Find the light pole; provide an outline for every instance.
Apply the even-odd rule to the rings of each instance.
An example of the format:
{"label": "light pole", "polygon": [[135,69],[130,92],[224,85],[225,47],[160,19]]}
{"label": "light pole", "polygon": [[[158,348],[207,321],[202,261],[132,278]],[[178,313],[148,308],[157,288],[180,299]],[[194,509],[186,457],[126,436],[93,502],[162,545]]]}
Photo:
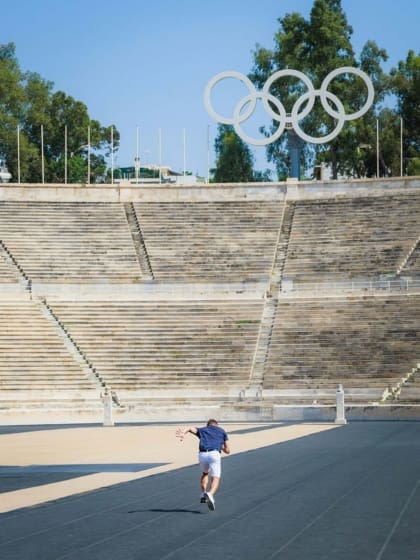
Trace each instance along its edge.
{"label": "light pole", "polygon": [[88,151],[88,167],[87,180],[87,184],[90,184],[90,126],[88,126],[88,145],[87,143]]}
{"label": "light pole", "polygon": [[402,178],[403,174],[403,120],[404,119],[400,118],[400,175]]}
{"label": "light pole", "polygon": [[20,185],[21,180],[20,165],[20,125],[17,125],[17,156],[18,176],[18,182]]}
{"label": "light pole", "polygon": [[42,180],[42,184],[44,184],[45,180],[45,173],[44,154],[44,131],[43,124],[41,124],[41,170]]}
{"label": "light pole", "polygon": [[65,184],[67,184],[67,167],[68,163],[67,158],[68,149],[67,142],[67,125],[65,125],[64,134],[64,159],[65,159],[64,163],[65,169],[64,167],[65,178],[64,176]]}
{"label": "light pole", "polygon": [[136,157],[134,158],[135,166],[135,179],[137,185],[139,181],[140,162],[139,151],[139,128],[137,125],[136,132]]}
{"label": "light pole", "polygon": [[114,128],[115,127],[111,126],[111,184],[115,183],[114,182],[114,136],[113,134]]}

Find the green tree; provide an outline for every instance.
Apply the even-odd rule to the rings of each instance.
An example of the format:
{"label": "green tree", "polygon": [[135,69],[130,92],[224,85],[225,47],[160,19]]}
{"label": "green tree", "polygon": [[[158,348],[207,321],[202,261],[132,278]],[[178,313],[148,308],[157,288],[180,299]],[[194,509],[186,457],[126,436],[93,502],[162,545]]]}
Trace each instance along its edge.
{"label": "green tree", "polygon": [[[69,182],[85,182],[88,174],[88,158],[90,165],[90,182],[103,181],[106,174],[106,157],[110,156],[111,146],[111,126],[104,127],[96,120],[90,120],[85,104],[60,91],[52,94],[48,114],[51,125],[48,145],[51,174],[51,181],[60,181],[64,176],[64,169],[65,165],[64,150],[65,135],[67,129],[67,169]],[[114,128],[113,142],[114,146],[114,153],[118,149],[119,141],[119,132]],[[90,138],[87,136],[90,129]]]}
{"label": "green tree", "polygon": [[214,181],[218,183],[239,182],[252,182],[254,177],[253,166],[254,158],[248,146],[239,137],[230,125],[218,125],[218,135],[215,140],[216,166],[212,171]]}
{"label": "green tree", "polygon": [[10,171],[13,165],[17,160],[17,128],[24,112],[24,106],[25,96],[21,86],[22,75],[15,54],[15,48],[13,42],[5,45],[0,45],[0,158],[5,159]]}
{"label": "green tree", "polygon": [[[293,13],[279,19],[280,27],[274,38],[274,50],[267,50],[258,45],[254,53],[254,64],[250,77],[260,88],[274,71],[292,68],[301,71],[309,77],[316,89],[320,88],[322,81],[329,72],[343,66],[360,67],[368,73],[373,81],[376,95],[373,108],[369,111],[370,119],[370,134],[374,132],[374,116],[386,92],[388,85],[385,75],[380,68],[381,61],[386,59],[386,52],[378,48],[374,42],[368,42],[363,49],[360,62],[356,61],[351,42],[352,29],[342,9],[341,0],[315,0],[308,21],[299,14]],[[324,161],[331,165],[334,178],[341,172],[354,171],[356,162],[350,156],[362,142],[366,144],[366,138],[360,133],[364,126],[358,122],[366,119],[366,114],[358,121],[346,122],[340,134],[328,144],[306,144],[304,151],[304,165],[309,166],[313,160]],[[350,73],[338,76],[330,83],[328,90],[340,99],[347,113],[355,112],[366,100],[366,86],[359,78]],[[298,123],[306,133],[315,137],[322,137],[335,128],[337,122],[327,114],[317,97],[313,110]],[[299,96],[306,92],[306,85],[296,78],[289,77],[275,81],[270,92],[284,103],[287,112],[291,112],[293,105]],[[287,135],[284,134],[278,141],[267,147],[267,156],[276,166],[280,176],[288,166],[287,153]],[[273,133],[277,126],[275,121],[269,131],[264,131],[268,135]],[[358,155],[359,163],[367,156],[363,152]],[[359,166],[361,170],[368,167],[364,164]]]}
{"label": "green tree", "polygon": [[[18,162],[17,135],[18,125],[20,130],[19,139],[20,177],[22,182],[39,182],[42,178],[42,158],[44,162],[44,178],[46,182],[64,182],[65,174],[65,133],[67,129],[67,182],[86,182],[88,177],[88,159],[90,182],[103,181],[106,174],[106,159],[111,149],[111,127],[101,125],[98,121],[90,119],[87,108],[84,103],[76,100],[60,91],[53,93],[53,83],[45,80],[39,74],[31,72],[23,73],[16,57],[14,44],[0,45],[0,157],[4,159],[14,179],[18,180]],[[114,152],[119,148],[119,132],[114,128]],[[88,148],[88,132],[90,128],[90,143]]]}
{"label": "green tree", "polygon": [[404,172],[410,174],[418,174],[419,169],[418,164],[420,157],[420,138],[419,134],[420,128],[420,54],[415,54],[414,51],[410,50],[405,61],[399,62],[397,68],[393,68],[390,73],[391,79],[391,88],[397,100],[397,113],[403,122],[403,151],[405,155],[404,166]]}

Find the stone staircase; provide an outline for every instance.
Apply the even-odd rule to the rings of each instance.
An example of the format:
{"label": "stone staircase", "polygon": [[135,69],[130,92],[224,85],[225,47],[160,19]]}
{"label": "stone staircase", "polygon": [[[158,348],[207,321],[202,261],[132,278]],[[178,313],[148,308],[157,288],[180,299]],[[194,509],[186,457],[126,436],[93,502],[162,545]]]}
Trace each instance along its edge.
{"label": "stone staircase", "polygon": [[31,281],[4,242],[5,241],[0,240],[0,283],[19,283],[25,291],[26,290],[31,295]]}
{"label": "stone staircase", "polygon": [[[264,393],[279,398],[283,395],[289,401],[301,394],[303,399],[319,399],[322,391],[327,390],[329,399],[338,384],[343,384],[350,400],[368,400],[377,401],[387,397],[402,380],[412,364],[418,359],[419,337],[419,317],[420,295],[391,295],[387,297],[337,297],[295,300],[279,299],[264,376]],[[312,396],[315,389],[318,396]]]}
{"label": "stone staircase", "polygon": [[420,276],[420,235],[415,242],[411,247],[403,259],[400,265],[397,270],[397,274],[401,274],[406,273],[413,275]]}
{"label": "stone staircase", "polygon": [[80,407],[81,403],[96,403],[98,399],[98,386],[80,359],[71,352],[55,326],[39,304],[30,301],[26,302],[10,300],[0,302],[0,409],[43,407],[48,406],[53,402]]}
{"label": "stone staircase", "polygon": [[157,398],[166,395],[181,398],[239,395],[239,390],[247,385],[260,324],[263,302],[208,301],[204,302],[133,302],[87,302],[83,304],[72,302],[49,302],[52,311],[86,357],[104,383],[116,391],[121,402],[128,398]]}
{"label": "stone staircase", "polygon": [[279,233],[276,245],[276,251],[274,256],[272,270],[271,269],[270,291],[272,296],[276,297],[282,286],[282,282],[284,275],[284,271],[288,250],[296,203],[292,202],[288,202],[284,206]]}
{"label": "stone staircase", "polygon": [[0,239],[0,283],[17,283],[23,278],[27,281],[24,275],[23,271],[15,270],[18,268],[17,263],[14,262],[13,259],[4,243]]}
{"label": "stone staircase", "polygon": [[154,277],[149,258],[145,245],[141,229],[137,217],[133,203],[125,203],[124,208],[128,224],[139,263],[143,279],[147,281],[153,281]]}
{"label": "stone staircase", "polygon": [[94,387],[99,391],[106,388],[106,386],[102,379],[98,376],[95,369],[86,356],[81,350],[77,343],[73,339],[59,319],[55,315],[50,306],[44,299],[36,302],[45,318],[51,323],[58,336],[63,342],[64,345],[70,354],[83,371],[85,375],[91,382]]}
{"label": "stone staircase", "polygon": [[283,272],[284,276],[290,277],[299,282],[315,282],[340,280],[378,278],[385,274],[395,274],[399,264],[409,252],[419,235],[420,193],[412,193],[405,195],[400,194],[376,197],[360,197],[345,199],[321,199],[300,201],[296,203],[285,266]]}
{"label": "stone staircase", "polygon": [[139,282],[142,278],[122,203],[58,202],[10,202],[0,201],[0,238],[28,278],[34,282],[73,283],[128,283]]}
{"label": "stone staircase", "polygon": [[260,398],[261,393],[264,385],[264,375],[269,348],[277,306],[277,299],[267,298],[264,306],[253,360],[248,385],[245,392],[245,398],[249,395],[255,397]]}
{"label": "stone staircase", "polygon": [[392,398],[394,402],[409,404],[414,403],[420,403],[420,363],[417,363],[416,367],[412,368],[410,372],[405,378],[398,388],[398,390],[393,393]]}
{"label": "stone staircase", "polygon": [[155,278],[160,281],[175,282],[245,282],[269,279],[284,202],[272,201],[221,201],[214,202],[135,202],[134,207]]}

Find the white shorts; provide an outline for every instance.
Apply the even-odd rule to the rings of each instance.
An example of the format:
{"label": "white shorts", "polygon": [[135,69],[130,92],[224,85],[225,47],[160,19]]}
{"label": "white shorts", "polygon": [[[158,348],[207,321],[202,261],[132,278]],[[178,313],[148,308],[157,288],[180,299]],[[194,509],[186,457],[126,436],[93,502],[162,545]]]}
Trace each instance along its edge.
{"label": "white shorts", "polygon": [[221,453],[216,450],[212,451],[204,452],[199,452],[199,462],[201,469],[203,473],[210,473],[211,476],[220,478],[221,474]]}

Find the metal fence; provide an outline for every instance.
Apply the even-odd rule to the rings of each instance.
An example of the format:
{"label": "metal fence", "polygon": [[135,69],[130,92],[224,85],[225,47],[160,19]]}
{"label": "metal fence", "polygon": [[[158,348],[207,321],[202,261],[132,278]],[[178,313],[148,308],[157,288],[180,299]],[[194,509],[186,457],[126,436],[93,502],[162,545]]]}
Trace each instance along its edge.
{"label": "metal fence", "polygon": [[385,291],[388,292],[403,291],[408,292],[420,290],[420,278],[409,279],[405,278],[400,278],[396,279],[365,280],[349,281],[334,281],[314,283],[298,282],[289,281],[282,284],[282,292],[291,295],[295,295],[322,294],[336,292],[381,292]]}

